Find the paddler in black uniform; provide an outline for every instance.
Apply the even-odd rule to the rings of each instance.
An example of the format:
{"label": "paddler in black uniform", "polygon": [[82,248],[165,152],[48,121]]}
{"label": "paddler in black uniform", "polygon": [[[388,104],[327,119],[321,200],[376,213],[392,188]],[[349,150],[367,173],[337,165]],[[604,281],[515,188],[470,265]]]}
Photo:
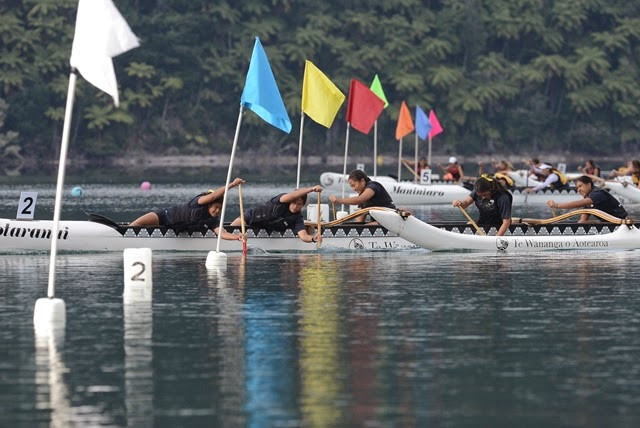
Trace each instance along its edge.
{"label": "paddler in black uniform", "polygon": [[[354,205],[358,205],[359,208],[378,207],[396,208],[389,194],[386,190],[380,183],[373,181],[361,170],[355,170],[348,176],[348,183],[353,190],[358,193],[358,196],[352,197],[342,198],[332,194],[329,198],[332,203]],[[356,218],[355,222],[364,222],[367,214],[363,214]]]}
{"label": "paddler in black uniform", "polygon": [[[618,218],[623,219],[627,217],[628,213],[616,198],[606,190],[595,187],[592,178],[585,176],[581,176],[575,180],[577,190],[583,197],[583,199],[575,201],[559,204],[552,200],[547,201],[547,205],[552,208],[569,209],[581,208],[585,207],[597,209]],[[589,214],[582,214],[578,223],[588,222]]]}
{"label": "paddler in black uniform", "polygon": [[496,236],[503,236],[511,224],[512,196],[510,192],[500,183],[498,179],[483,175],[476,180],[472,193],[463,200],[452,200],[452,206],[465,209],[474,202],[479,212],[480,216],[477,222],[479,226],[488,225],[496,227],[497,231]]}
{"label": "paddler in black uniform", "polygon": [[[309,188],[297,189],[289,193],[282,193],[272,198],[264,204],[244,211],[245,224],[249,227],[256,227],[283,232],[290,228],[302,241],[309,243],[322,242],[322,236],[318,234],[312,237],[306,231],[304,225],[304,219],[301,213],[302,209],[306,203],[308,193],[315,192],[322,192],[323,187],[318,185]],[[231,226],[237,226],[241,225],[241,218],[237,217],[231,224]]]}
{"label": "paddler in black uniform", "polygon": [[[220,214],[225,190],[224,185],[220,188],[199,194],[186,204],[170,207],[147,213],[138,218],[129,224],[130,227],[149,226],[165,226],[173,229],[178,233],[182,231],[203,231],[210,227],[216,235],[220,233]],[[233,234],[222,229],[222,238],[228,240],[242,240],[243,236],[239,234]],[[237,178],[229,184],[229,189],[245,182],[241,178]]]}

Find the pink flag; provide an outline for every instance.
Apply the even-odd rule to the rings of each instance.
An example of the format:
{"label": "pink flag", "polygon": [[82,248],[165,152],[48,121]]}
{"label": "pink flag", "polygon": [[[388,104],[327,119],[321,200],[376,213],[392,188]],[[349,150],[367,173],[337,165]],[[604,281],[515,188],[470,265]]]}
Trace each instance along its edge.
{"label": "pink flag", "polygon": [[431,138],[437,135],[443,131],[443,129],[439,122],[434,110],[430,110],[429,115],[429,122],[430,122],[432,126],[430,131],[427,138]]}

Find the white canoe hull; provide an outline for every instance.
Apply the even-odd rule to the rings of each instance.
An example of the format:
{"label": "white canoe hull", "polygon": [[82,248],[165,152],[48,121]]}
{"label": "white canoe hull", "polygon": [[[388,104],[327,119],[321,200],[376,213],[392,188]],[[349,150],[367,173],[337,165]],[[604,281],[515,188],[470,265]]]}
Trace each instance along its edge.
{"label": "white canoe hull", "polygon": [[[390,195],[395,205],[400,206],[428,205],[449,204],[455,199],[463,199],[470,194],[470,191],[462,186],[451,184],[436,184],[426,185],[409,182],[399,182],[391,177],[383,176],[377,176],[376,181],[380,183]],[[346,196],[354,194],[346,181],[348,176],[338,173],[326,172],[320,175],[320,182],[323,187],[330,192],[341,194],[344,182]]]}
{"label": "white canoe hull", "polygon": [[469,251],[509,253],[546,251],[551,250],[631,250],[640,248],[640,231],[634,226],[620,226],[611,233],[576,235],[514,236],[486,236],[456,233],[440,229],[423,222],[412,216],[405,218],[392,211],[372,211],[371,215],[382,225],[390,231],[407,240],[423,248],[433,251]]}
{"label": "white canoe hull", "polygon": [[[180,233],[177,237],[173,230],[164,228],[129,228],[121,233],[113,227],[90,221],[60,221],[58,249],[62,251],[90,252],[101,251],[121,251],[127,248],[150,248],[154,250],[179,251],[205,251],[216,250],[217,238],[210,229],[204,236],[200,233]],[[323,248],[329,249],[373,251],[378,250],[392,250],[418,248],[413,244],[400,238],[381,227],[352,226],[334,227],[323,230]],[[52,220],[19,221],[0,218],[0,253],[11,253],[49,250],[52,225]],[[269,235],[265,230],[247,229],[248,247],[256,251],[281,252],[316,251],[316,244],[303,242],[289,230],[283,233],[273,232]],[[221,240],[221,250],[227,252],[242,251],[242,242]]]}

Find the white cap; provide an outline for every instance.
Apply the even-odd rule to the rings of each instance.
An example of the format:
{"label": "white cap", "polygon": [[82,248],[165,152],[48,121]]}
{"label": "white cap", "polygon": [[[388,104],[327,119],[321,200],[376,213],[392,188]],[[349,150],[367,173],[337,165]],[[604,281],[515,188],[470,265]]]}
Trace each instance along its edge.
{"label": "white cap", "polygon": [[543,164],[540,164],[537,168],[541,170],[548,169],[552,169],[552,166],[547,164],[541,163]]}
{"label": "white cap", "polygon": [[452,156],[450,157],[448,162],[451,163],[455,163],[453,164],[457,163],[457,158],[454,156]]}

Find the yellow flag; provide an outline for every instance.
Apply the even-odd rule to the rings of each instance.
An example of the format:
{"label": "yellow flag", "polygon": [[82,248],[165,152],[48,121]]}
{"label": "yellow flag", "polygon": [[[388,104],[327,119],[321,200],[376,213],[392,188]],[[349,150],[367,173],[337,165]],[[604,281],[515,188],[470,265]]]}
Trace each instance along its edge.
{"label": "yellow flag", "polygon": [[345,95],[312,63],[306,59],[302,91],[302,111],[308,115],[314,121],[328,128],[330,128],[338,111],[345,99]]}

